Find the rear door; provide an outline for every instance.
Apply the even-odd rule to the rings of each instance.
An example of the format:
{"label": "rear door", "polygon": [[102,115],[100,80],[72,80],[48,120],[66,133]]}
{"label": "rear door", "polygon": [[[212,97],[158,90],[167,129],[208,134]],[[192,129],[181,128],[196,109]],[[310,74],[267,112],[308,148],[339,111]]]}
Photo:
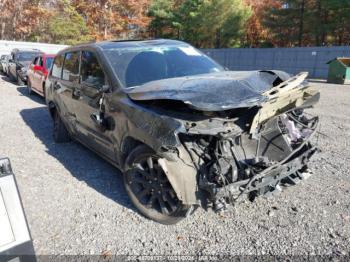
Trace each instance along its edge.
{"label": "rear door", "polygon": [[52,70],[52,83],[53,87],[55,96],[55,100],[59,109],[61,117],[65,123],[69,125],[68,127],[74,132],[76,129],[75,127],[76,119],[74,111],[74,100],[71,98],[74,96],[74,92],[75,88],[79,85],[79,60],[80,52],[78,51],[76,52],[68,52],[64,54],[60,55],[55,58],[54,64]]}
{"label": "rear door", "polygon": [[96,54],[91,51],[83,50],[81,53],[81,65],[80,76],[81,82],[77,92],[80,96],[75,97],[76,102],[75,107],[77,126],[79,132],[80,140],[96,151],[108,158],[114,161],[115,157],[112,142],[109,135],[110,131],[102,131],[100,127],[96,125],[91,116],[100,112],[100,108],[99,101],[103,94],[97,94],[99,88],[108,84],[106,76]]}

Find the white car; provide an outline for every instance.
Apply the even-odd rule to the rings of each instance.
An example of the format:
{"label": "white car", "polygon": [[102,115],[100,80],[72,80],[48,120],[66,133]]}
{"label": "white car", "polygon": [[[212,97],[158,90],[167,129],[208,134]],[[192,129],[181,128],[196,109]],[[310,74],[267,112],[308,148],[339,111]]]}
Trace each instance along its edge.
{"label": "white car", "polygon": [[[10,162],[8,158],[0,158],[0,261],[23,261],[29,259],[30,261],[34,261],[34,251],[32,242],[26,219],[17,187],[14,175],[13,175]],[[30,255],[25,258],[21,258],[22,255]]]}

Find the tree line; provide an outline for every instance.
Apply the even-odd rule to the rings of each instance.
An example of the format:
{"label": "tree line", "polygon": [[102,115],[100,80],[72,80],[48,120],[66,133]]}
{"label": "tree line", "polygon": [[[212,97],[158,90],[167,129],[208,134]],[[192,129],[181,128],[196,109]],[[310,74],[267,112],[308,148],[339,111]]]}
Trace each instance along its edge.
{"label": "tree line", "polygon": [[170,38],[183,40],[201,48],[252,47],[284,47],[303,46],[350,45],[350,0],[0,0],[0,39],[7,40],[33,41],[72,45],[82,42],[116,39]]}

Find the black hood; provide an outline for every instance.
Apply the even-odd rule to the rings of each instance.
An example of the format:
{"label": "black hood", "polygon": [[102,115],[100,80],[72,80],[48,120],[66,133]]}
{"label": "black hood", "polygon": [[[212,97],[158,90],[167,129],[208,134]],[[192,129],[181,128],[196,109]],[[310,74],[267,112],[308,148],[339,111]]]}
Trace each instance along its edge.
{"label": "black hood", "polygon": [[267,99],[261,94],[278,84],[290,78],[290,75],[281,71],[227,71],[216,73],[206,74],[153,81],[140,86],[126,89],[127,93],[131,99],[140,101],[151,100],[175,100],[182,101],[195,109],[205,111],[219,111],[236,108],[249,107],[259,105]]}

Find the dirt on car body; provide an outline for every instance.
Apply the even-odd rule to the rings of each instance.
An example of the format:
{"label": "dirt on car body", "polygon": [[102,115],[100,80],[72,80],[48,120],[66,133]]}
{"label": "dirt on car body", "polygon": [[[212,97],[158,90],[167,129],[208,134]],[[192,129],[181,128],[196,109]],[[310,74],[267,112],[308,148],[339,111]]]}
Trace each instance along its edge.
{"label": "dirt on car body", "polygon": [[152,40],[154,41],[106,42],[77,46],[63,50],[56,57],[46,85],[46,99],[50,113],[54,120],[54,137],[56,142],[66,142],[74,138],[94,151],[123,171],[125,187],[131,200],[141,213],[150,218],[164,224],[173,224],[187,216],[198,206],[211,207],[216,211],[223,211],[227,204],[234,204],[247,195],[251,200],[260,195],[273,194],[281,191],[283,186],[296,184],[310,175],[308,162],[317,149],[310,141],[316,131],[319,118],[305,114],[304,110],[313,106],[319,99],[319,92],[306,82],[307,73],[303,73],[293,76],[280,71],[229,72],[194,48],[182,42],[167,40]]}

